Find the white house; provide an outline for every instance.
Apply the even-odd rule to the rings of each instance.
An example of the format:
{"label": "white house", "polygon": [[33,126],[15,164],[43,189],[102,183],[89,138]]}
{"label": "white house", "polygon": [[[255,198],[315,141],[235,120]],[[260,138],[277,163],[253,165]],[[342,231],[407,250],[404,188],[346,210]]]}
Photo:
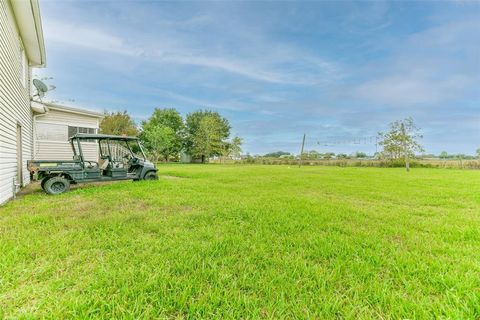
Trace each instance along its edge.
{"label": "white house", "polygon": [[[45,113],[35,115],[33,135],[34,135],[33,155],[33,159],[42,160],[48,160],[52,159],[63,160],[72,160],[73,152],[68,138],[77,133],[98,133],[100,122],[104,115],[97,112],[85,110],[57,104],[34,102],[34,108],[44,107]],[[98,153],[99,149],[98,144],[94,143],[85,142],[82,149],[86,160],[98,161]]]}
{"label": "white house", "polygon": [[34,0],[16,1],[0,0],[0,204],[12,197],[17,188],[29,183],[29,173],[26,168],[26,161],[32,158],[33,150],[33,113],[30,102],[31,98],[31,68],[45,66],[46,58],[38,2]]}
{"label": "white house", "polygon": [[[60,105],[32,101],[31,69],[35,67],[44,67],[46,63],[46,58],[38,0],[0,0],[0,205],[13,197],[20,188],[30,182],[30,176],[26,165],[28,160],[53,158],[58,159],[72,159],[73,154],[67,142],[69,136],[77,132],[88,133],[97,132],[102,115],[98,113]],[[93,143],[91,148],[85,150],[87,157],[97,161],[97,151]]]}

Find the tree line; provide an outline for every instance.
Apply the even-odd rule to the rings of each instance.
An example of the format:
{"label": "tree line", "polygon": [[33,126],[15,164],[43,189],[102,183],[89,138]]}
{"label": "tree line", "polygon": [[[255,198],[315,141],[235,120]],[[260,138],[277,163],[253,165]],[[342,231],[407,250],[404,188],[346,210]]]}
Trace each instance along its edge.
{"label": "tree line", "polygon": [[231,132],[231,127],[228,120],[215,111],[201,109],[187,114],[185,118],[174,108],[156,108],[150,117],[138,126],[127,111],[113,112],[105,111],[104,118],[100,125],[100,133],[118,135],[137,136],[141,139],[146,150],[153,161],[178,161],[182,154],[187,155],[194,161],[205,162],[212,157],[238,157],[241,152],[242,139],[237,136],[230,138]]}
{"label": "tree line", "polygon": [[[175,108],[156,108],[151,116],[138,126],[126,111],[118,112],[105,112],[105,116],[100,126],[100,131],[107,134],[137,136],[141,138],[150,157],[155,161],[174,161],[179,160],[181,154],[187,154],[192,160],[204,163],[211,157],[239,157],[241,152],[242,139],[236,136],[230,139],[231,127],[228,120],[215,111],[201,109],[187,114],[184,119]],[[417,153],[425,151],[419,141],[423,138],[411,117],[390,123],[388,132],[378,133],[377,142],[384,149],[371,157],[362,152],[356,152],[350,155],[341,153],[337,154],[332,152],[320,153],[314,150],[304,152],[301,156],[302,159],[310,160],[323,159],[358,159],[373,158],[385,160],[403,161],[408,171],[410,159],[417,159]],[[288,152],[279,151],[266,154],[262,157],[271,158],[282,158],[295,159],[295,155]],[[438,157],[442,159],[473,159],[474,157],[461,154],[457,155],[449,155],[444,151]],[[480,159],[480,148],[475,151]]]}
{"label": "tree line", "polygon": [[[263,156],[265,158],[274,158],[293,159],[300,158],[306,160],[315,160],[346,159],[377,159],[397,162],[401,161],[405,166],[408,172],[410,165],[410,160],[413,159],[429,157],[434,158],[438,156],[430,155],[416,155],[419,153],[423,153],[424,149],[420,142],[423,137],[411,117],[405,119],[392,122],[389,126],[389,130],[385,132],[379,132],[377,136],[378,144],[384,149],[372,156],[368,156],[366,153],[358,151],[349,155],[342,153],[336,154],[332,152],[321,153],[315,150],[306,151],[297,157],[296,155],[284,151],[280,151],[268,153]],[[446,159],[472,160],[476,157],[462,154],[450,155],[444,151],[437,157],[441,159]],[[476,156],[480,160],[480,148],[476,150]]]}

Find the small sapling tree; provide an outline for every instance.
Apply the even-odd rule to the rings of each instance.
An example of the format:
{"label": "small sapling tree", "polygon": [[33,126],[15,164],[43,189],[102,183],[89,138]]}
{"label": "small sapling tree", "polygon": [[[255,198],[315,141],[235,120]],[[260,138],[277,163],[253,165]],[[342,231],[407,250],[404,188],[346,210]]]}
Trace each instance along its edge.
{"label": "small sapling tree", "polygon": [[391,122],[389,130],[387,133],[379,133],[379,145],[383,146],[383,154],[388,158],[397,160],[398,159],[403,159],[405,163],[405,167],[408,172],[410,169],[410,158],[414,157],[416,152],[423,152],[424,150],[419,141],[422,137],[419,130],[415,125],[412,118],[405,118],[407,119]]}
{"label": "small sapling tree", "polygon": [[230,140],[232,141],[227,141],[223,142],[222,158],[225,159],[229,157],[239,158],[237,157],[239,157],[242,150],[241,148],[242,140],[241,138],[237,136]]}
{"label": "small sapling tree", "polygon": [[241,146],[243,142],[242,138],[235,136],[232,140],[229,145],[230,152],[229,155],[232,156],[236,158],[240,157],[242,150]]}

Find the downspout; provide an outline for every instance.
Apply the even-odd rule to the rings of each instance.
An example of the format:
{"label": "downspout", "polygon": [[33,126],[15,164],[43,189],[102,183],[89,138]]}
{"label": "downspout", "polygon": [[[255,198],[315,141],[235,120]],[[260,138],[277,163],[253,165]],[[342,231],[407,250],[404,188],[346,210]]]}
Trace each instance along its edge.
{"label": "downspout", "polygon": [[31,104],[31,108],[34,114],[33,117],[33,128],[32,132],[33,138],[32,136],[33,146],[33,151],[32,160],[36,158],[37,152],[38,147],[37,146],[36,123],[37,118],[44,116],[48,113],[49,110],[47,106],[41,103],[32,100]]}

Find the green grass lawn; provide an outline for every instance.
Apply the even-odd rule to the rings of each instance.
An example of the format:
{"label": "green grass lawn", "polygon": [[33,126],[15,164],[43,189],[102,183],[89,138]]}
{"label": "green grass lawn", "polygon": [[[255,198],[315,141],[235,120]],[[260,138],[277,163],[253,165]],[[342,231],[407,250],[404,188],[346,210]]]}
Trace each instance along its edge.
{"label": "green grass lawn", "polygon": [[61,196],[50,196],[37,191],[0,207],[0,318],[135,318],[450,318],[480,318],[480,171],[429,169],[413,169],[409,174],[401,169],[314,167],[206,165],[160,165],[161,180],[149,182],[122,182],[101,186],[86,185]]}

